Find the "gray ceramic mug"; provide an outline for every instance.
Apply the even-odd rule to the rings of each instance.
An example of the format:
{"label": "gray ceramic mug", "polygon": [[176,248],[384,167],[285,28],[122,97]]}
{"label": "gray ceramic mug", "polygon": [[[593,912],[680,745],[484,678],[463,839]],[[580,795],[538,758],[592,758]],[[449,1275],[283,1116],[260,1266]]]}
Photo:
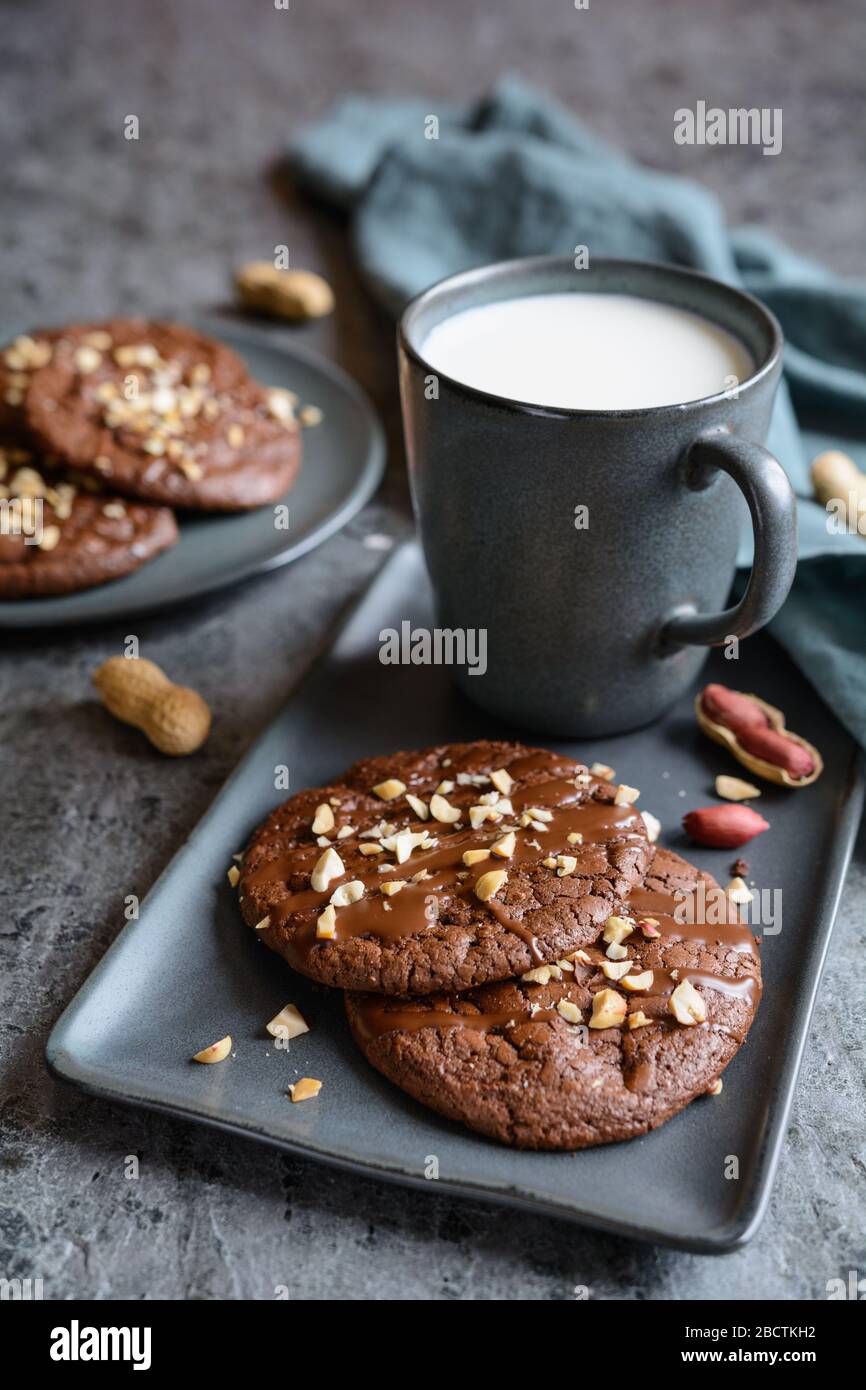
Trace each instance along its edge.
{"label": "gray ceramic mug", "polygon": [[[486,670],[456,667],[454,675],[467,694],[492,713],[513,723],[554,735],[604,735],[635,728],[659,716],[691,683],[712,646],[754,632],[774,615],[791,587],[796,561],[796,503],[784,470],[763,447],[781,367],[782,336],[775,317],[754,298],[703,275],[653,263],[607,260],[577,272],[570,260],[544,257],[505,262],[451,277],[421,294],[405,310],[398,331],[401,394],[413,500],[442,628],[486,633]],[[757,368],[736,390],[682,405],[607,411],[547,408],[507,399],[460,384],[424,362],[422,347],[430,328],[460,310],[522,295],[584,291],[635,295],[694,311],[732,332],[749,350]],[[725,610],[746,510],[751,513],[756,553],[746,593],[735,607]],[[575,530],[574,507],[588,507],[589,529]]]}

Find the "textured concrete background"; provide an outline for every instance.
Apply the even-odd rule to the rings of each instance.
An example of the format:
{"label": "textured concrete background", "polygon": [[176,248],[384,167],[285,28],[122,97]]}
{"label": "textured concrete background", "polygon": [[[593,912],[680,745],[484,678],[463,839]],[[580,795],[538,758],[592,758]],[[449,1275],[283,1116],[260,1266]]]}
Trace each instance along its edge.
{"label": "textured concrete background", "polygon": [[[377,500],[347,531],[289,569],[165,618],[135,624],[145,653],[203,692],[215,708],[215,732],[201,756],[176,764],[157,759],[135,733],[109,721],[90,698],[90,670],[120,646],[122,628],[2,641],[0,665],[0,795],[3,1088],[0,1145],[0,1275],[44,1278],[46,1297],[269,1298],[281,1283],[297,1298],[570,1299],[575,1283],[611,1299],[824,1297],[826,1279],[865,1265],[862,995],[853,993],[852,962],[863,955],[866,843],[862,837],[843,903],[771,1212],[750,1248],[720,1259],[678,1255],[491,1208],[378,1185],[177,1123],[109,1107],[54,1087],[41,1064],[46,1033],[121,926],[124,894],[143,894],[258,730],[279,705],[337,614],[381,561],[362,541],[367,532],[407,533],[409,525],[396,421],[390,330],[357,284],[339,223],[295,199],[273,170],[289,133],[345,90],[409,90],[465,99],[510,67],[549,87],[608,136],[655,166],[701,177],[719,193],[732,219],[764,224],[842,271],[861,274],[866,187],[861,174],[864,12],[858,0],[696,4],[691,0],[591,0],[589,12],[576,12],[568,0],[439,0],[292,0],[288,14],[261,0],[241,5],[200,0],[67,0],[63,6],[37,1],[0,7],[5,93],[2,230],[6,316],[23,325],[119,311],[212,308],[226,301],[232,265],[287,241],[295,263],[322,267],[339,292],[336,316],[297,335],[350,368],[386,417],[394,447],[388,482]],[[703,150],[672,145],[673,110],[703,98],[710,104],[784,107],[784,153],[769,160],[753,149]],[[124,1156],[141,1155],[140,1181],[123,1179]],[[141,120],[138,144],[121,139],[126,114]]]}

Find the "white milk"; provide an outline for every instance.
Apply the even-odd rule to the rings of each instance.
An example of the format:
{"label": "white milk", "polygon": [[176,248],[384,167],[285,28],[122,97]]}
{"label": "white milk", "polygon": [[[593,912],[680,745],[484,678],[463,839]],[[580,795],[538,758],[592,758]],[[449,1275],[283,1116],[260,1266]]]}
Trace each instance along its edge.
{"label": "white milk", "polygon": [[704,317],[655,301],[625,295],[576,292],[527,296],[460,311],[431,330],[420,349],[430,366],[466,385],[512,399],[550,407],[613,410],[683,403],[725,391],[746,380],[754,371],[753,359],[737,338]]}

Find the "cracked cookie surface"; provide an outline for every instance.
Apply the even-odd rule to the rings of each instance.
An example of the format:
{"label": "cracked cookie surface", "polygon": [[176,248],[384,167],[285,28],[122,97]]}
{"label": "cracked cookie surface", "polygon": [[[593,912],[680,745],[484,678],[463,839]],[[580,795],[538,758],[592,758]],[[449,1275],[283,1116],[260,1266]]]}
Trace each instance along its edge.
{"label": "cracked cookie surface", "polygon": [[36,598],[80,591],[131,573],[177,541],[178,531],[173,512],[169,508],[114,496],[95,481],[63,469],[46,469],[30,451],[16,443],[0,447],[0,495],[8,508],[17,507],[20,520],[15,528],[7,527],[0,535],[0,599]]}
{"label": "cracked cookie surface", "polygon": [[179,324],[140,319],[116,319],[98,324],[74,325],[18,339],[4,351],[7,407],[18,413],[41,446],[70,466],[100,478],[122,494],[184,508],[217,511],[243,510],[278,500],[293,483],[300,467],[301,442],[289,392],[262,387],[249,376],[241,359],[221,342]]}
{"label": "cracked cookie surface", "polygon": [[[610,930],[572,959],[535,972],[535,981],[508,980],[458,995],[402,1000],[346,993],[346,1008],[354,1036],[368,1060],[389,1079],[425,1105],[502,1143],[529,1149],[575,1149],[633,1137],[661,1125],[713,1085],[745,1039],[760,998],[760,965],[756,941],[713,879],[668,850],[658,848],[643,884],[632,892],[620,921],[634,924],[618,943],[624,950],[607,954],[624,928]],[[605,1028],[603,1010],[593,1001],[607,991],[622,999],[622,1021]],[[676,989],[701,1020],[683,1024],[671,1009]],[[628,977],[644,986],[633,991],[620,982]]]}
{"label": "cracked cookie surface", "polygon": [[335,785],[302,791],[273,812],[253,836],[242,860],[239,887],[243,917],[267,945],[305,975],[334,987],[401,995],[466,990],[485,982],[505,979],[595,940],[600,927],[643,874],[652,852],[641,815],[616,786],[592,777],[580,762],[519,744],[487,741],[401,753],[356,763]]}

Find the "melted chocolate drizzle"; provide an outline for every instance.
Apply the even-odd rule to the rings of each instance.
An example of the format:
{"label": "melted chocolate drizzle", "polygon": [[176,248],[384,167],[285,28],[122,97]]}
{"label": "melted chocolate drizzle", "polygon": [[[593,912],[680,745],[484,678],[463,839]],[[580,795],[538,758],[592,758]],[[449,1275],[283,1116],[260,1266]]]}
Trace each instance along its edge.
{"label": "melted chocolate drizzle", "polygon": [[[322,893],[303,887],[282,900],[270,911],[270,931],[303,914],[282,947],[287,958],[301,970],[312,951],[327,944],[316,937],[316,921],[338,883],[356,879],[364,884],[365,895],[356,903],[337,909],[336,941],[366,936],[386,941],[427,932],[451,899],[473,897],[477,880],[492,869],[536,868],[545,858],[571,854],[577,861],[576,875],[594,876],[601,871],[594,848],[614,840],[637,846],[646,842],[645,825],[635,808],[594,800],[589,789],[575,786],[576,765],[565,764],[546,754],[532,754],[510,762],[509,771],[516,782],[539,771],[554,772],[548,780],[511,789],[512,813],[498,823],[486,822],[476,831],[463,823],[457,830],[432,820],[401,824],[399,830],[423,830],[437,843],[426,850],[417,847],[403,864],[390,864],[385,873],[378,871],[379,856],[358,860],[358,836],[332,840],[334,849],[353,864]],[[549,1007],[471,1012],[471,1002],[460,995],[441,1008],[374,995],[355,996],[354,1027],[365,1043],[391,1032],[464,1027],[483,1033],[558,1019],[558,1010]],[[629,916],[654,918],[662,940],[720,943],[737,953],[753,953],[755,939],[733,910],[719,923],[687,919],[689,893],[673,894],[641,887],[633,889],[626,902]],[[667,998],[682,980],[755,1004],[760,996],[760,980],[750,975],[735,977],[684,967],[675,972],[654,968],[651,990],[630,995],[630,1008],[639,1009],[643,1000]],[[324,847],[312,844],[288,849],[244,874],[250,887],[308,878]],[[500,924],[523,939],[537,962],[543,959],[532,931],[494,897],[484,905]],[[517,842],[508,860],[492,855],[469,867],[462,860],[466,850],[488,847],[513,827]],[[515,825],[521,815],[536,806],[553,814],[543,830]],[[382,884],[401,879],[406,886],[390,897],[381,893]],[[707,1022],[698,1026],[717,1028],[736,1037],[730,1028]],[[572,844],[567,837],[579,833],[582,843]],[[480,800],[480,789],[473,789],[473,800]],[[461,807],[461,819],[468,818],[468,809]],[[635,970],[647,969],[636,959]]]}
{"label": "melted chocolate drizzle", "polygon": [[[307,916],[294,927],[284,952],[291,963],[303,969],[304,961],[321,942],[316,935],[316,921],[338,883],[357,878],[364,886],[364,896],[357,902],[337,910],[336,940],[367,936],[389,941],[426,932],[439,916],[440,905],[454,898],[472,898],[477,881],[493,868],[515,869],[538,866],[546,857],[568,854],[577,859],[576,873],[593,874],[599,870],[593,847],[615,840],[636,845],[646,843],[644,821],[634,807],[596,801],[570,777],[563,776],[511,791],[512,815],[505,815],[499,823],[486,822],[476,831],[467,826],[455,831],[435,821],[416,821],[409,829],[423,830],[438,843],[428,850],[415,849],[405,863],[391,865],[385,874],[369,858],[330,883],[325,893],[305,888],[283,899],[270,913],[270,930],[303,913]],[[245,873],[248,885],[257,886],[310,873],[323,848],[317,845],[291,849]],[[533,932],[494,898],[484,904],[500,924],[523,939],[538,962],[543,959]],[[507,860],[493,855],[467,868],[463,861],[464,851],[488,847],[511,827],[515,829],[515,850]],[[524,812],[536,807],[553,813],[543,831],[514,824]],[[524,774],[546,764],[535,756],[513,762],[512,773]],[[348,856],[357,843],[355,837],[333,841],[335,850]],[[382,884],[401,879],[406,885],[391,897],[381,894]],[[581,844],[569,843],[569,834],[581,834]],[[415,883],[414,875],[427,875]]]}
{"label": "melted chocolate drizzle", "polygon": [[[464,1027],[482,1033],[528,1024],[551,1021],[559,1016],[556,1009],[530,1008],[488,1012],[459,1012],[460,996],[453,1011],[427,1009],[407,1001],[396,1007],[389,998],[370,994],[355,997],[354,1026],[361,1040],[368,1043],[392,1031],[417,1031],[429,1027],[435,1028]],[[729,921],[716,926],[701,922],[681,922],[675,914],[683,905],[682,896],[639,888],[629,894],[627,902],[631,917],[653,916],[663,940],[720,941],[739,953],[754,952],[755,945],[750,929],[741,922]],[[747,1002],[754,1008],[760,1000],[761,986],[758,978],[747,974],[735,977],[690,967],[677,968],[675,975],[668,969],[645,966],[635,960],[634,973],[653,968],[653,982],[649,990],[632,993],[629,1000],[634,1009],[640,1009],[642,1001],[668,997],[683,980]],[[698,1026],[716,1028],[741,1042],[745,1036],[726,1026],[708,1022]],[[605,987],[617,984],[604,980]],[[638,1082],[636,1070],[631,1081]]]}

